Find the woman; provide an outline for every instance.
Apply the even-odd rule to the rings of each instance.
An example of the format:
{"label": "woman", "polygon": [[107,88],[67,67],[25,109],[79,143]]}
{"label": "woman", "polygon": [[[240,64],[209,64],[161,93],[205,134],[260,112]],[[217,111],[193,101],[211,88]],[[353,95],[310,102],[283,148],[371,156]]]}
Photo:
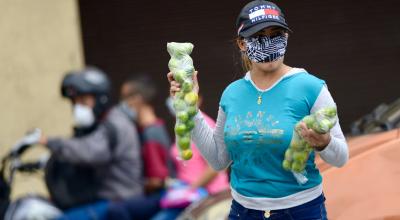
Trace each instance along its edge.
{"label": "woman", "polygon": [[[244,62],[249,69],[243,78],[232,83],[226,88],[221,97],[216,127],[215,129],[208,127],[200,111],[195,117],[195,127],[193,131],[193,139],[201,152],[213,168],[218,170],[231,166],[231,186],[233,199],[229,219],[327,219],[324,202],[325,198],[322,192],[322,178],[314,162],[315,153],[319,154],[323,160],[334,166],[340,167],[344,165],[348,159],[348,151],[346,141],[338,122],[328,134],[317,134],[303,124],[301,134],[315,150],[310,156],[306,167],[308,182],[304,184],[298,184],[294,176],[282,168],[282,160],[291,140],[295,124],[305,116],[323,107],[331,106],[335,104],[324,81],[308,73],[303,69],[290,67],[283,63],[287,43],[289,28],[280,9],[272,2],[257,0],[249,3],[242,9],[237,20],[238,46],[243,56]],[[171,85],[170,90],[172,96],[178,91],[180,87],[169,72],[168,77]],[[196,73],[194,79],[198,87]]]}

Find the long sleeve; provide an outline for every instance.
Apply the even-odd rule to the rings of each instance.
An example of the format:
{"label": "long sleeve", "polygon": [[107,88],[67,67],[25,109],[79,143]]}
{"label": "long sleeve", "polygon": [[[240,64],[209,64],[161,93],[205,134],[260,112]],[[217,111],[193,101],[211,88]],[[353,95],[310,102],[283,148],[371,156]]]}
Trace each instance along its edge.
{"label": "long sleeve", "polygon": [[61,138],[50,138],[47,144],[50,150],[59,157],[64,159],[73,163],[82,164],[103,164],[109,162],[111,159],[111,150],[109,146],[109,140],[106,128],[104,126],[100,126],[96,131],[89,135],[81,138],[73,138],[69,139]]}
{"label": "long sleeve", "polygon": [[195,126],[192,133],[194,142],[202,155],[215,170],[222,170],[226,168],[230,165],[231,161],[224,139],[224,129],[226,118],[226,116],[222,108],[220,106],[218,113],[215,129],[211,128],[206,122],[201,112],[200,112],[194,117],[195,122]]}
{"label": "long sleeve", "polygon": [[[322,159],[326,162],[334,166],[339,167],[343,166],[348,160],[349,156],[348,148],[347,143],[342,131],[339,123],[339,119],[337,117],[337,122],[330,132],[331,139],[330,142],[324,150],[318,152]],[[315,112],[321,108],[331,106],[336,106],[336,105],[331,95],[326,86],[324,86],[321,91],[311,110],[311,114]]]}

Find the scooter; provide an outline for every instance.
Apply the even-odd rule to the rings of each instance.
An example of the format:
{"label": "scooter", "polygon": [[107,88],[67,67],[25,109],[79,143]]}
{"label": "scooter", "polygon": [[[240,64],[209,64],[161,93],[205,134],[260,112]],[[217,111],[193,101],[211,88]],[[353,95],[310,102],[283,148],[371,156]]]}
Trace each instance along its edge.
{"label": "scooter", "polygon": [[27,136],[22,137],[1,160],[0,175],[0,220],[52,220],[62,215],[62,211],[55,206],[46,198],[40,195],[33,194],[21,197],[15,201],[11,201],[11,195],[14,178],[16,172],[24,174],[32,174],[44,169],[46,165],[48,158],[47,156],[43,157],[38,160],[30,162],[22,162],[20,158],[30,147],[38,143],[41,136],[41,130],[35,129],[25,135]]}

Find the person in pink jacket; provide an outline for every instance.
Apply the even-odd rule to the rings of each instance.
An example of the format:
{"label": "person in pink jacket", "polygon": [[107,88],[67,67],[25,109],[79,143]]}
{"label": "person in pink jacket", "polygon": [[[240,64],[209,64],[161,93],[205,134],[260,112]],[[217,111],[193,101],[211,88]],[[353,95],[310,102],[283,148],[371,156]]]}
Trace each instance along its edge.
{"label": "person in pink jacket", "polygon": [[[229,181],[228,176],[226,171],[215,171],[207,162],[202,156],[196,145],[192,141],[191,146],[193,154],[192,158],[188,161],[184,161],[179,158],[179,151],[175,142],[170,151],[170,155],[173,161],[176,173],[176,178],[181,182],[186,185],[186,187],[193,189],[205,189],[209,195],[212,195],[227,189],[229,189]],[[185,209],[181,207],[174,208],[166,208],[164,209],[153,217],[152,220],[171,220],[176,219],[176,217]],[[206,121],[211,127],[215,127],[215,121],[207,115],[203,113]],[[172,100],[167,100],[167,106],[169,107],[170,111],[174,114],[173,108],[168,103],[172,103]],[[201,97],[199,97],[199,105],[201,105]]]}
{"label": "person in pink jacket", "polygon": [[[202,187],[206,188],[209,194],[214,194],[229,188],[228,176],[226,172],[218,172],[214,170],[209,166],[207,162],[201,155],[199,151],[194,143],[191,144],[191,148],[193,152],[193,156],[190,160],[186,161],[181,161],[178,156],[179,151],[175,142],[170,151],[176,170],[177,178],[182,181],[185,182],[194,188]],[[211,127],[215,127],[215,121],[203,113],[204,117],[206,121]]]}

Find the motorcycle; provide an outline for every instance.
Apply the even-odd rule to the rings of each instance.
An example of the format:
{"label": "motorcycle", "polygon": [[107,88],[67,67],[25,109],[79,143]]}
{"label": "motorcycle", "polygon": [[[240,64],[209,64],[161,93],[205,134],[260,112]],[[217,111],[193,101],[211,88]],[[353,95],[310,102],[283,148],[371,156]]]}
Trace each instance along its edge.
{"label": "motorcycle", "polygon": [[62,211],[55,206],[46,198],[40,195],[34,194],[21,197],[14,201],[11,201],[11,195],[14,178],[16,173],[18,172],[22,174],[32,174],[44,169],[46,165],[48,158],[47,156],[43,157],[38,160],[29,162],[21,162],[21,156],[31,147],[38,143],[41,136],[41,129],[34,129],[19,140],[1,160],[0,175],[0,220],[48,220],[55,219],[62,215]]}

